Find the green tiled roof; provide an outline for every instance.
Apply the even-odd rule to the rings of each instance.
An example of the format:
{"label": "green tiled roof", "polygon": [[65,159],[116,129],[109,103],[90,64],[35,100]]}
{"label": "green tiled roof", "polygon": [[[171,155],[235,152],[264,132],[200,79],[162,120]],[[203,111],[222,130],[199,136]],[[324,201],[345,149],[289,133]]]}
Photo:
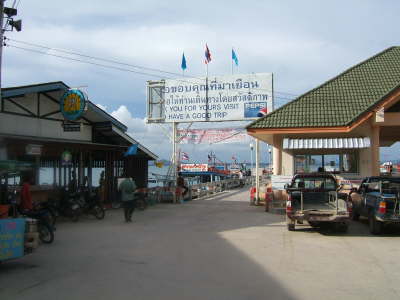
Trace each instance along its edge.
{"label": "green tiled roof", "polygon": [[352,123],[382,100],[391,92],[400,86],[400,47],[392,47],[349,69],[341,74],[299,97],[268,115],[260,119],[253,122],[247,126],[248,129],[265,128],[289,128],[312,127],[327,127],[346,126]]}

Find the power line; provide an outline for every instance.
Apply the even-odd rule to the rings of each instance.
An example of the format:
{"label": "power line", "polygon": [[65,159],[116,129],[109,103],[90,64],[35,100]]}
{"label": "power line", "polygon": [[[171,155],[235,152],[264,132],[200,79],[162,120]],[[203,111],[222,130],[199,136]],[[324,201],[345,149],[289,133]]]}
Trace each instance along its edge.
{"label": "power line", "polygon": [[[136,71],[124,68],[118,67],[102,64],[91,62],[75,58],[68,57],[60,55],[53,54],[33,49],[26,48],[8,44],[6,44],[6,46],[26,51],[30,51],[30,52],[42,54],[59,58],[73,61],[88,64],[105,68],[113,69],[121,71],[134,73],[136,74],[154,77],[160,77],[160,75],[159,74],[155,74],[144,72]],[[294,99],[295,98],[289,98],[275,95],[277,96],[273,97],[275,98],[275,102],[278,106],[282,106],[283,105]],[[285,103],[276,103],[280,101]],[[168,79],[172,79],[174,78],[170,78]],[[169,77],[164,77],[167,78]]]}
{"label": "power line", "polygon": [[182,76],[182,74],[175,73],[173,72],[165,71],[158,69],[145,67],[137,65],[130,64],[117,61],[89,55],[79,53],[74,51],[61,49],[54,48],[38,44],[7,38],[7,40],[13,41],[14,42],[36,47],[51,50],[74,55],[92,59],[94,60],[98,60],[107,62],[115,64],[127,66],[135,68],[147,70],[162,73],[179,76]]}
{"label": "power line", "polygon": [[[27,45],[40,48],[72,55],[79,56],[91,59],[96,60],[102,61],[114,64],[120,65],[156,72],[177,76],[181,76],[181,74],[173,72],[161,70],[161,69],[152,68],[131,64],[126,63],[115,60],[108,59],[79,53],[75,51],[54,48],[38,44],[14,39],[5,38],[10,41]],[[100,66],[105,67],[105,65],[101,64],[88,62],[78,59],[73,58],[69,58],[62,56],[36,50],[13,45],[14,48],[16,48],[39,53],[46,55],[49,55],[61,58],[74,60],[85,63],[89,63]],[[282,94],[297,97],[297,95],[290,93],[278,91],[275,90],[274,93],[278,94]],[[197,84],[197,82],[192,82],[188,80],[182,79],[175,79],[177,81],[189,83],[193,84]],[[252,88],[252,90],[255,90],[272,92],[272,89]],[[127,71],[129,69],[123,69],[107,65],[110,68]],[[138,74],[145,75],[149,73],[140,72],[135,72]],[[203,81],[203,78],[195,77],[190,77],[196,79]],[[154,74],[150,76],[161,77]],[[136,73],[132,70],[129,70],[129,72]],[[170,77],[164,77],[170,79],[174,79]]]}
{"label": "power line", "polygon": [[[117,70],[122,71],[134,73],[142,75],[150,76],[155,77],[160,77],[160,75],[143,72],[136,71],[124,68],[123,68],[107,65],[91,62],[78,59],[59,55],[53,54],[48,53],[37,50],[26,48],[8,44],[5,45],[8,47],[16,48],[18,49],[46,55],[74,61],[93,65]],[[173,78],[168,78],[171,79]]]}

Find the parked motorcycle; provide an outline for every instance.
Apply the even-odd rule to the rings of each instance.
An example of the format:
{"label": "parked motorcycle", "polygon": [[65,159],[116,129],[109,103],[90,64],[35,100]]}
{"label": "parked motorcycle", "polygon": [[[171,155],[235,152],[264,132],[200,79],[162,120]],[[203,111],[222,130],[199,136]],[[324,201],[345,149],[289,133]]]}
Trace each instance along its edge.
{"label": "parked motorcycle", "polygon": [[36,208],[39,210],[44,210],[48,211],[48,221],[54,228],[56,223],[58,215],[57,205],[55,201],[56,200],[49,198],[46,202],[42,202],[38,204],[37,204]]}
{"label": "parked motorcycle", "polygon": [[80,190],[80,194],[78,202],[80,206],[82,213],[88,215],[92,215],[98,219],[100,220],[105,218],[105,210],[102,205],[100,199],[100,198],[97,193],[93,190],[87,187],[81,187]]}
{"label": "parked motorcycle", "polygon": [[54,228],[49,222],[49,211],[44,209],[40,209],[42,210],[26,211],[20,211],[21,214],[25,216],[30,218],[35,219],[38,221],[38,226],[39,238],[41,242],[48,244],[52,243],[54,240]]}
{"label": "parked motorcycle", "polygon": [[80,194],[74,191],[69,191],[68,188],[64,188],[61,194],[61,198],[57,208],[58,214],[65,217],[69,218],[74,222],[78,222],[79,218],[82,213],[80,204],[79,203]]}

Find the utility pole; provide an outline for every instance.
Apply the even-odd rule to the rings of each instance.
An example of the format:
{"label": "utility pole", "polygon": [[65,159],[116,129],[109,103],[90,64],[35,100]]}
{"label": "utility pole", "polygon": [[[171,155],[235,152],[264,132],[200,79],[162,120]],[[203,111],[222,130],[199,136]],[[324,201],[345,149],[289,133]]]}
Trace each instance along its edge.
{"label": "utility pole", "polygon": [[2,95],[1,91],[2,87],[2,56],[4,41],[4,31],[3,27],[4,13],[4,4],[5,0],[0,0],[0,101],[2,101]]}
{"label": "utility pole", "polygon": [[[6,7],[4,7],[4,4],[5,0],[0,0],[0,90],[1,92],[2,85],[2,55],[4,44],[4,32],[7,31],[13,31],[15,29],[19,32],[22,28],[22,21],[20,20],[14,20],[13,17],[17,15],[17,10],[18,9],[14,8],[15,2],[15,0],[12,8]],[[6,24],[4,24],[4,16],[6,13],[7,17]],[[0,100],[2,101],[1,93],[0,94]],[[8,27],[10,28],[7,30],[7,26]]]}

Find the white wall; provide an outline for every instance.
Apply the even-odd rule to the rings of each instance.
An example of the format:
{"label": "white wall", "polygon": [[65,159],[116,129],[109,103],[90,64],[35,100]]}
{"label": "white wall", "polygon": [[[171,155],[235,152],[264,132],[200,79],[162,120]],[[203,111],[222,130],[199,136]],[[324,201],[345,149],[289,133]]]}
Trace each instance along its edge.
{"label": "white wall", "polygon": [[80,132],[63,132],[62,122],[58,121],[47,120],[22,116],[0,113],[0,134],[4,134],[28,136],[48,138],[67,139],[85,141],[91,141],[92,137],[92,133],[91,126],[83,125]]}

